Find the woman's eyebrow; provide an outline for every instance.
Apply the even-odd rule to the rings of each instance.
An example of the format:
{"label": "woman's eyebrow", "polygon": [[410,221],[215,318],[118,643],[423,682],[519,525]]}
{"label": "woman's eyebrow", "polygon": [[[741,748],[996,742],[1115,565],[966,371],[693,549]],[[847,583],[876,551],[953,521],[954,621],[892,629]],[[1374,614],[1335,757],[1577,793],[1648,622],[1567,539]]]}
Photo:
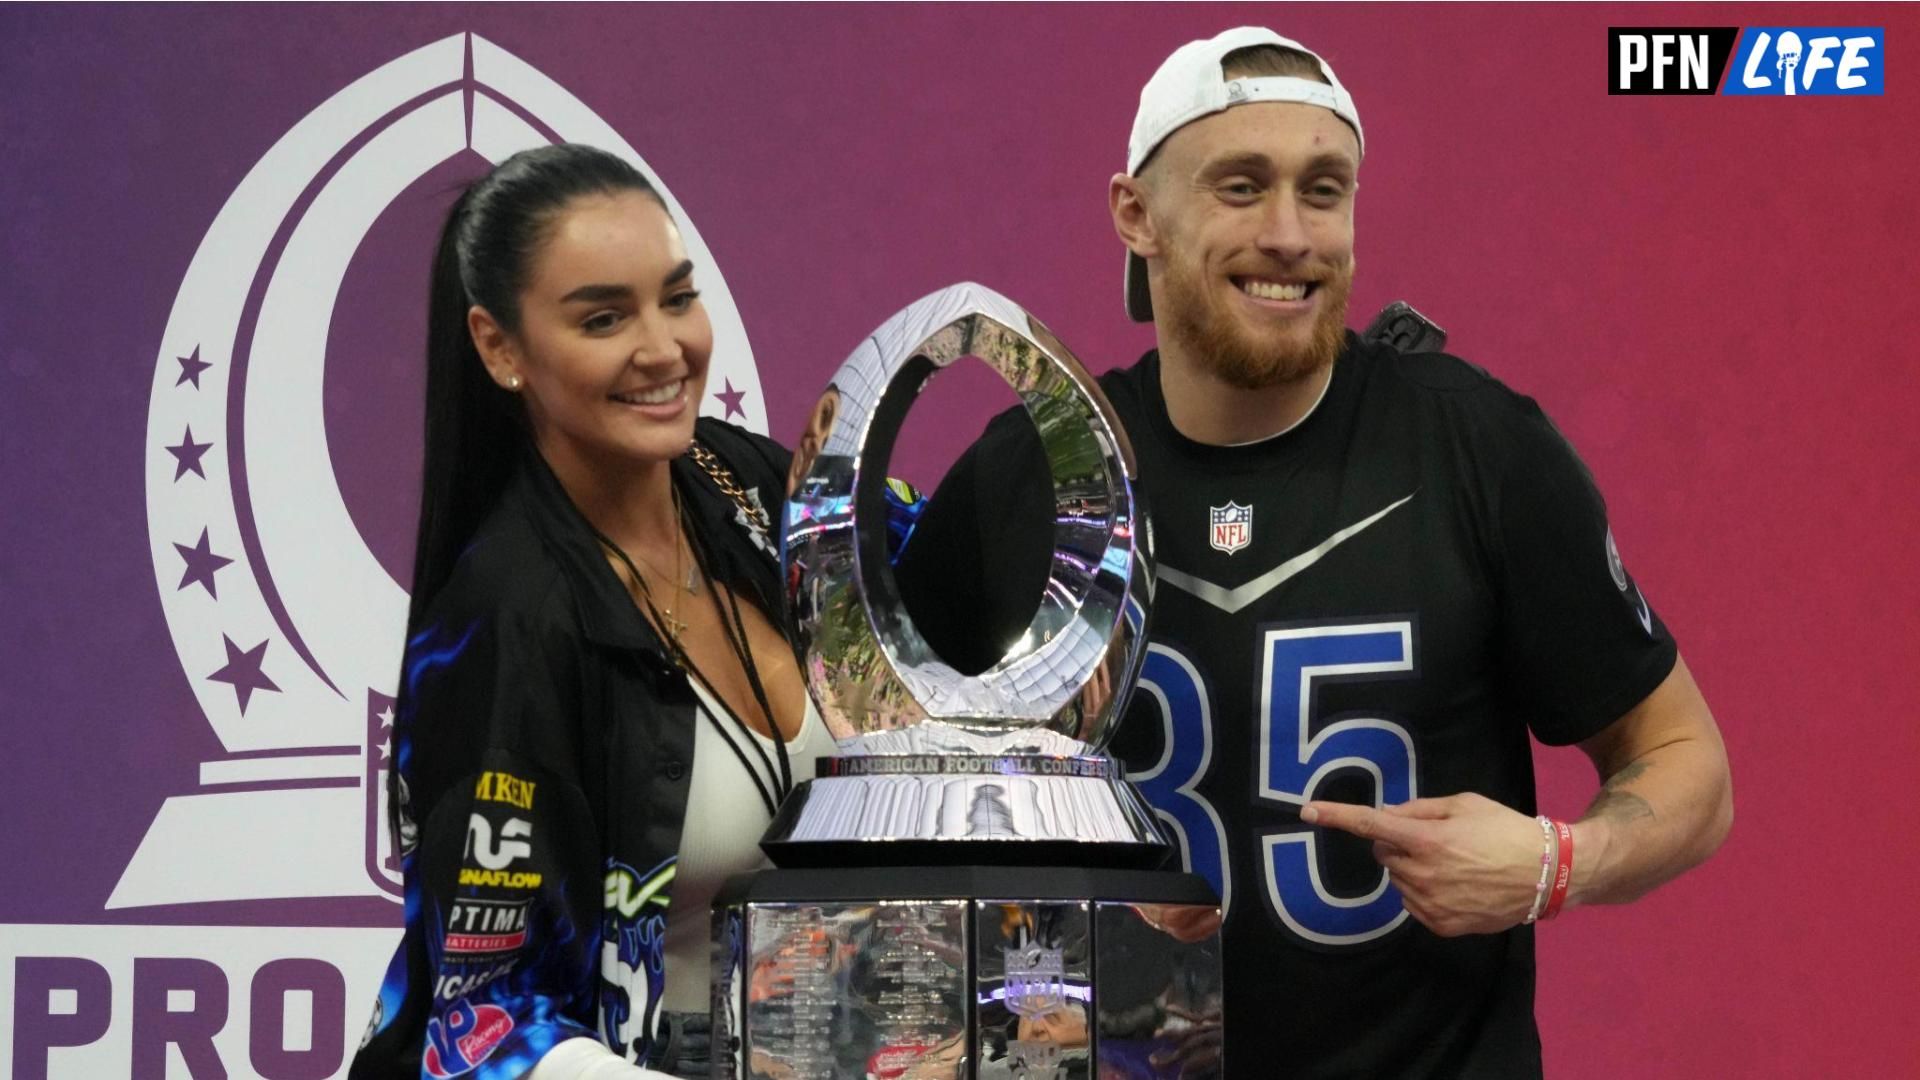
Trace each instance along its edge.
{"label": "woman's eyebrow", "polygon": [[626,285],[612,284],[587,284],[574,289],[561,298],[562,303],[583,301],[590,302],[602,302],[632,298],[633,290]]}

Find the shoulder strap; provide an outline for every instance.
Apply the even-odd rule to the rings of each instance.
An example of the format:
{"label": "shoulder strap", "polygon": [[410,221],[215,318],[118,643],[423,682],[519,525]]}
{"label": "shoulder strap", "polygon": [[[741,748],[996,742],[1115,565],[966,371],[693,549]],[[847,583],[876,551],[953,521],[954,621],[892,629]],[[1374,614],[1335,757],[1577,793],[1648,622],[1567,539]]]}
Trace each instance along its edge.
{"label": "shoulder strap", "polygon": [[764,534],[771,534],[771,523],[763,508],[748,498],[747,492],[731,471],[712,450],[697,440],[689,448],[690,457],[724,495],[734,503],[753,527]]}

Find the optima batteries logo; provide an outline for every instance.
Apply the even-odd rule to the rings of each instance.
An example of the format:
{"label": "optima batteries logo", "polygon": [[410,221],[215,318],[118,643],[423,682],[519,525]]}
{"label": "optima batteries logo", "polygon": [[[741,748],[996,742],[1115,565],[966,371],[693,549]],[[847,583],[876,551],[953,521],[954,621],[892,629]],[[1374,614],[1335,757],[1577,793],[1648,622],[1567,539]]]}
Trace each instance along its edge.
{"label": "optima batteries logo", "polygon": [[1865,27],[1613,27],[1609,28],[1609,94],[1629,95],[1852,96],[1884,94],[1884,29]]}

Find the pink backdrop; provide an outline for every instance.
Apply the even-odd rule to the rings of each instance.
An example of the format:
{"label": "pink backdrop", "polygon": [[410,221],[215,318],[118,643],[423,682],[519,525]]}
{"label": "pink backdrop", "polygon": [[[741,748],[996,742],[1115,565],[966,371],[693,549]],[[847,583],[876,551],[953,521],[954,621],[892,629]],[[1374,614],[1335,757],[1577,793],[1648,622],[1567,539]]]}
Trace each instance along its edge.
{"label": "pink backdrop", "polygon": [[[147,927],[391,927],[399,909],[374,891],[132,906],[108,903],[161,803],[193,789],[215,744],[195,694],[209,667],[176,657],[161,606],[182,591],[148,549],[149,473],[172,463],[145,419],[170,310],[196,248],[242,178],[303,115],[370,70],[450,34],[478,33],[562,85],[629,142],[669,185],[724,273],[758,368],[745,419],[790,442],[833,366],[882,317],[939,285],[975,278],[1023,302],[1096,370],[1131,361],[1152,339],[1120,310],[1120,251],[1103,207],[1141,81],[1181,41],[1259,19],[1324,51],[1355,95],[1370,137],[1359,203],[1355,321],[1402,297],[1449,328],[1453,349],[1539,399],[1583,453],[1607,494],[1623,554],[1682,647],[1728,738],[1738,802],[1733,838],[1709,865],[1633,907],[1585,910],[1542,931],[1539,1010],[1550,1076],[1880,1076],[1920,1071],[1920,947],[1898,915],[1920,885],[1910,843],[1920,751],[1920,560],[1913,555],[1920,442],[1915,246],[1920,243],[1920,115],[1907,69],[1920,15],[1878,6],[1393,7],[1195,6],[918,8],[364,8],[0,10],[0,260],[0,490],[7,542],[0,578],[0,696],[11,788],[0,852],[4,959],[35,955],[36,926],[92,927],[146,941]],[[377,221],[344,277],[327,346],[325,420],[339,487],[367,548],[401,580],[414,505],[425,255],[449,185],[482,167],[471,152],[415,183]],[[1607,25],[1884,26],[1887,94],[1876,98],[1654,98],[1605,95]],[[1572,816],[1593,788],[1583,758],[1543,753],[1544,808]],[[924,433],[926,469],[990,409],[972,381],[950,432]],[[350,977],[345,1025],[355,1040],[373,987]],[[301,491],[260,489],[252,501],[302,498]]]}

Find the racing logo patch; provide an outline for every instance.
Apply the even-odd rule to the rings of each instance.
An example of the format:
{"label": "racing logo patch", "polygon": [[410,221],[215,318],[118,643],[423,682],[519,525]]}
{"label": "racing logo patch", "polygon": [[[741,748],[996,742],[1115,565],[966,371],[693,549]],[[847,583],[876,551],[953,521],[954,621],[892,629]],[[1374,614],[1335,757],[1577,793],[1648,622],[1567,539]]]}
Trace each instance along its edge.
{"label": "racing logo patch", "polygon": [[536,783],[503,772],[487,771],[481,774],[476,784],[475,797],[480,800],[506,803],[524,810],[532,810]]}
{"label": "racing logo patch", "polygon": [[498,979],[512,973],[518,967],[519,957],[492,966],[470,968],[463,963],[457,970],[436,977],[434,998],[438,1001],[448,1001],[469,996]]}
{"label": "racing logo patch", "polygon": [[525,945],[527,938],[527,919],[532,900],[504,901],[462,898],[454,901],[447,924],[443,948],[449,954],[483,955],[513,951]]}
{"label": "racing logo patch", "polygon": [[1230,555],[1246,547],[1251,542],[1252,506],[1229,502],[1225,506],[1209,507],[1209,542],[1213,548]]}
{"label": "racing logo patch", "polygon": [[475,1006],[463,1000],[449,1007],[443,1016],[430,1019],[428,1023],[428,1043],[423,1060],[425,1071],[434,1078],[445,1078],[461,1075],[475,1069],[511,1033],[515,1026],[511,1016],[505,1009],[487,1004]]}
{"label": "racing logo patch", "polygon": [[517,860],[532,857],[532,846],[530,842],[533,827],[527,819],[509,818],[499,830],[499,839],[496,840],[491,820],[479,813],[472,813],[470,817],[468,833],[467,855],[482,866],[491,870],[502,870]]}
{"label": "racing logo patch", "polygon": [[668,859],[644,874],[617,860],[608,860],[604,883],[600,973],[602,982],[601,1031],[608,1044],[632,1060],[644,1060],[656,1025],[657,1010],[664,991],[664,939],[669,890],[678,870],[676,860]]}

